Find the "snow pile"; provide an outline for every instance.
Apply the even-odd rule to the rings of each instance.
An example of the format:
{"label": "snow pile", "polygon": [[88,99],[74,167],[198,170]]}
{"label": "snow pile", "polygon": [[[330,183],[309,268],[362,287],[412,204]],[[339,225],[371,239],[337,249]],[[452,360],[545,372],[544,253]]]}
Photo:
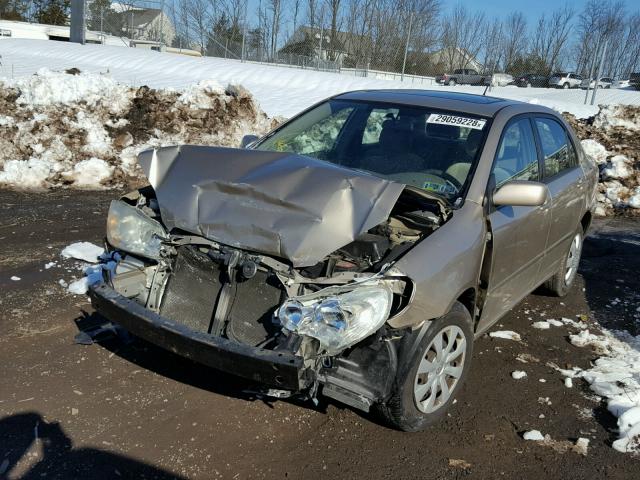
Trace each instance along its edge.
{"label": "snow pile", "polygon": [[600,216],[622,211],[638,214],[640,207],[640,107],[619,105],[601,106],[599,111],[593,118],[586,120],[578,120],[570,115],[565,115],[581,139],[581,144],[585,153],[593,158],[600,168],[600,181],[597,196],[598,205],[596,212]]}
{"label": "snow pile", "polygon": [[512,378],[516,380],[519,380],[524,378],[527,377],[527,373],[524,371],[516,370],[511,373]]}
{"label": "snow pile", "polygon": [[571,370],[560,370],[568,379],[575,378],[582,378],[588,382],[592,391],[599,396],[607,399],[607,409],[618,418],[619,439],[612,443],[616,450],[623,452],[640,452],[640,336],[635,337],[625,331],[613,331],[603,330],[601,335],[590,333],[588,329],[570,336],[571,343],[579,347],[592,347],[600,356],[589,370],[583,370],[575,367]]}
{"label": "snow pile", "polygon": [[225,88],[213,80],[203,81],[181,92],[173,89],[155,90],[146,87],[134,88],[118,84],[108,75],[86,73],[75,70],[65,73],[42,69],[32,77],[0,81],[0,184],[29,189],[63,186],[91,189],[120,186],[126,183],[135,183],[143,176],[135,161],[139,151],[152,147],[188,143],[237,147],[245,133],[264,134],[276,125],[259,108],[250,93],[240,86],[231,85]]}
{"label": "snow pile", "polygon": [[40,68],[36,75],[5,81],[6,85],[20,92],[16,102],[21,105],[50,106],[58,104],[67,104],[85,102],[90,108],[103,104],[109,107],[115,112],[124,110],[127,106],[130,95],[130,88],[116,83],[109,75],[98,75],[81,72],[77,70],[69,70],[69,73],[51,71],[45,68]]}

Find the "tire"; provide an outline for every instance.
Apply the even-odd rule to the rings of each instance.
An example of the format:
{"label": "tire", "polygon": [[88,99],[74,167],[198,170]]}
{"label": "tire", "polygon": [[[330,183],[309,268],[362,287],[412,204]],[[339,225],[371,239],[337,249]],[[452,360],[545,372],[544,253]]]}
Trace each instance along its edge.
{"label": "tire", "polygon": [[455,86],[457,83],[455,79],[450,79],[448,82],[448,86]]}
{"label": "tire", "polygon": [[570,87],[569,83],[564,83],[562,86],[563,89],[569,89]]}
{"label": "tire", "polygon": [[562,261],[558,272],[546,281],[543,286],[548,292],[555,296],[560,297],[566,296],[574,283],[576,277],[581,255],[584,237],[584,232],[581,226],[575,232],[568,250]]}
{"label": "tire", "polygon": [[529,81],[526,85],[527,88],[531,88],[532,86],[532,85]]}
{"label": "tire", "polygon": [[[423,337],[419,341],[417,348],[409,348],[411,358],[400,358],[398,372],[393,393],[386,403],[377,406],[378,413],[388,425],[400,430],[408,432],[420,431],[434,424],[444,417],[466,379],[470,368],[473,350],[473,329],[471,316],[466,308],[459,302],[455,302],[449,313],[431,323]],[[443,347],[441,357],[446,362],[441,364],[437,350],[438,341]],[[449,391],[449,396],[443,391],[443,384]],[[448,349],[450,361],[446,363]],[[416,399],[419,394],[422,401]],[[432,387],[426,386],[431,382]]]}

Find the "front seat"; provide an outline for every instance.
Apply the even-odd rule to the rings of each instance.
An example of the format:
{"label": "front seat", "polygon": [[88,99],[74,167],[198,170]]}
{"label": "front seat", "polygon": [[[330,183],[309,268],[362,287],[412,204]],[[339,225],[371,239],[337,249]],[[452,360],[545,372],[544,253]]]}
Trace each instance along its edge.
{"label": "front seat", "polygon": [[414,127],[414,119],[411,117],[403,117],[396,119],[389,118],[383,122],[382,129],[380,135],[378,148],[372,151],[366,160],[366,169],[383,174],[389,174],[413,171],[422,171],[424,162],[423,159],[417,155],[411,152],[412,147],[415,136]]}
{"label": "front seat", "polygon": [[459,161],[451,165],[446,169],[445,173],[457,180],[460,185],[464,184],[468,176],[472,164],[475,158],[482,139],[482,130],[474,130],[476,129],[470,131],[464,144],[461,155],[463,161]]}

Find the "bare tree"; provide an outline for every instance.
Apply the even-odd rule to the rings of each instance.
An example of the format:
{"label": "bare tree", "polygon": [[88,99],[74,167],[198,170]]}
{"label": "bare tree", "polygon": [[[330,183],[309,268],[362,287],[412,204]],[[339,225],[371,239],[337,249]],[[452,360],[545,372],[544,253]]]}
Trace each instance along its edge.
{"label": "bare tree", "polygon": [[512,12],[505,20],[503,24],[503,31],[502,40],[500,48],[502,58],[504,62],[505,70],[508,66],[513,64],[515,59],[522,56],[525,52],[527,40],[527,22],[522,12]]}
{"label": "bare tree", "polygon": [[553,70],[562,66],[563,62],[562,56],[568,44],[568,40],[571,29],[571,23],[574,13],[571,7],[567,5],[555,11],[548,18],[544,13],[539,17],[533,39],[533,53],[543,60],[549,71]]}
{"label": "bare tree", "polygon": [[442,19],[442,37],[441,41],[443,49],[443,55],[447,69],[464,68],[474,59],[476,58],[482,47],[484,41],[485,31],[485,17],[483,12],[470,13],[463,5],[458,5],[451,13]]}

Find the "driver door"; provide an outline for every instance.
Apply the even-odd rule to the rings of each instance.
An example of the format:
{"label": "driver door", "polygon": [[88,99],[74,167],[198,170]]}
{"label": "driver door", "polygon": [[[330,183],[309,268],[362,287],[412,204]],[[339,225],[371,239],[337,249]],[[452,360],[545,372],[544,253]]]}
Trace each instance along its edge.
{"label": "driver door", "polygon": [[[492,239],[491,246],[487,253],[490,257],[490,270],[488,274],[487,296],[478,327],[479,331],[485,330],[537,286],[540,266],[545,249],[550,223],[550,199],[541,206],[488,206],[489,210],[488,218]],[[530,118],[526,116],[516,118],[506,125],[499,144],[492,169],[492,175],[497,189],[510,180],[520,180],[539,181],[539,162],[533,130]]]}

